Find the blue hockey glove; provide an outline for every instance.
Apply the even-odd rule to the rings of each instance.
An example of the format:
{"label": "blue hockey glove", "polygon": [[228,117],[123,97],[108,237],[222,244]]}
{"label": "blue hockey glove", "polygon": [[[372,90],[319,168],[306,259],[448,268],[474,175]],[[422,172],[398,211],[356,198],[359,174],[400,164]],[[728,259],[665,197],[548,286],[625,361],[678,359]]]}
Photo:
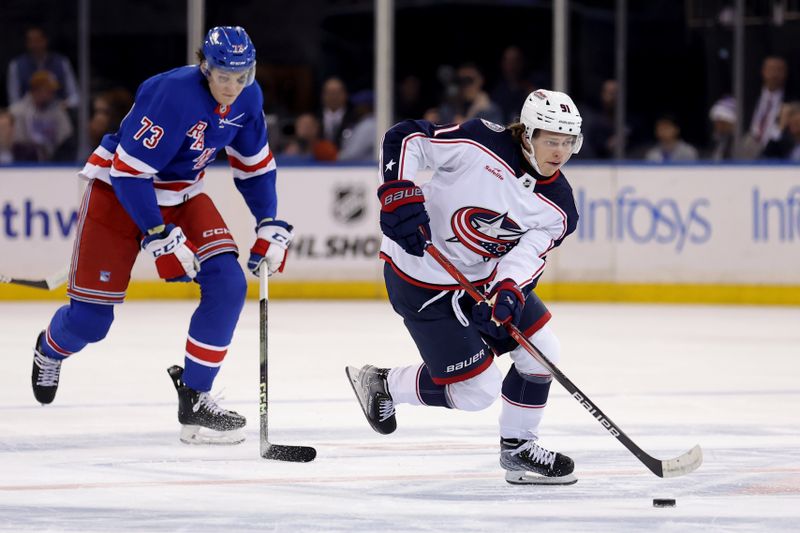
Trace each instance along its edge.
{"label": "blue hockey glove", "polygon": [[426,236],[430,237],[430,220],[424,205],[424,196],[422,190],[410,180],[396,180],[382,184],[377,191],[381,202],[380,225],[382,232],[388,237],[397,243],[409,254],[421,257],[423,256],[426,239],[418,230],[422,225]]}
{"label": "blue hockey glove", "polygon": [[288,248],[293,238],[293,226],[282,220],[263,219],[256,228],[257,236],[255,244],[251,249],[247,268],[258,277],[261,266],[266,263],[270,276],[276,272],[282,272],[285,265]]}
{"label": "blue hockey glove", "polygon": [[187,238],[180,227],[173,224],[169,224],[159,233],[145,236],[141,243],[141,248],[153,256],[159,276],[169,282],[187,282],[192,281],[200,270],[200,264],[196,254],[197,249]]}
{"label": "blue hockey glove", "polygon": [[505,279],[495,284],[487,297],[490,303],[482,302],[475,305],[472,310],[473,321],[480,332],[496,339],[504,339],[510,337],[504,325],[510,323],[515,325],[519,323],[524,305],[525,299],[518,285],[511,279]]}

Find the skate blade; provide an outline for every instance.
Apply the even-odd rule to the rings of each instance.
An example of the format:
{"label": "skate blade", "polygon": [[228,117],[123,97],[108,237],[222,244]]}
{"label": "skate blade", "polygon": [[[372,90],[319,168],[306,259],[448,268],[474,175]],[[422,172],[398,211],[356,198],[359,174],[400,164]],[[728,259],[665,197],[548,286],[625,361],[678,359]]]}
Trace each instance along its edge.
{"label": "skate blade", "polygon": [[372,420],[370,418],[367,411],[367,399],[361,395],[361,388],[358,384],[360,376],[360,369],[352,366],[347,366],[345,371],[351,386],[363,413],[370,426],[376,432],[383,435],[390,434],[395,431],[396,427],[387,431]]}
{"label": "skate blade", "polygon": [[518,485],[570,485],[576,483],[577,479],[573,473],[558,477],[549,477],[531,473],[524,471],[506,471],[505,479],[508,483]]}
{"label": "skate blade", "polygon": [[181,430],[180,437],[180,441],[186,444],[197,445],[233,445],[241,443],[246,439],[242,429],[226,431],[217,431],[200,426],[184,425]]}

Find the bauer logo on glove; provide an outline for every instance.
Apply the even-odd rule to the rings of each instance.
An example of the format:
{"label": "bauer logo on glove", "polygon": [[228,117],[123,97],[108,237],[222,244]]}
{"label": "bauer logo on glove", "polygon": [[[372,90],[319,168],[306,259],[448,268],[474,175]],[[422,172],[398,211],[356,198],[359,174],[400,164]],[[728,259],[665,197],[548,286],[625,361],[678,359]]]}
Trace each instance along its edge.
{"label": "bauer logo on glove", "polygon": [[429,225],[430,219],[424,204],[425,200],[423,192],[420,187],[408,180],[393,180],[385,183],[379,187],[378,193],[382,206],[380,216],[380,226],[383,233],[389,238],[401,246],[406,253],[417,256],[422,258],[424,252],[425,238],[420,231],[420,227],[426,236],[431,234]]}

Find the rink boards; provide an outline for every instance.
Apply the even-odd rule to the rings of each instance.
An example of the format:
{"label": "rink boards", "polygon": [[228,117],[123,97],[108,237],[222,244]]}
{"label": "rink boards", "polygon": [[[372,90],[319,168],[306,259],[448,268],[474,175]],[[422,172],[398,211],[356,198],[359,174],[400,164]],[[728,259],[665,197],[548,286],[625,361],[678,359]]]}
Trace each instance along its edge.
{"label": "rink boards", "polygon": [[[565,300],[777,303],[800,304],[800,171],[797,166],[576,166],[566,169],[581,217],[576,232],[551,254],[539,291],[544,298]],[[377,177],[373,166],[279,167],[279,216],[294,224],[296,236],[285,273],[271,284],[272,297],[333,298],[383,298],[382,263],[377,258],[381,237],[378,226]],[[22,277],[46,276],[69,262],[82,186],[74,168],[30,168],[0,169],[0,274]],[[234,186],[228,168],[219,165],[205,173],[206,190],[221,211],[242,251],[252,246],[254,221]],[[181,298],[197,294],[194,285],[160,283],[150,260],[142,255],[134,270],[129,298]],[[33,299],[63,295],[0,285],[0,299]]]}

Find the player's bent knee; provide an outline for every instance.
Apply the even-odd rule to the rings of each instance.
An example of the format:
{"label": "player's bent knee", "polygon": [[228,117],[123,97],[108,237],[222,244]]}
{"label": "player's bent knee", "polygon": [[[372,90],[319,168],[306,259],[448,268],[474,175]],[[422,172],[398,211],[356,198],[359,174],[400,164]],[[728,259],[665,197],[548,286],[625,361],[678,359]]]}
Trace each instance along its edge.
{"label": "player's bent knee", "polygon": [[492,363],[488,368],[479,374],[467,380],[447,385],[448,398],[452,408],[467,411],[478,411],[489,408],[499,396],[501,391],[503,376],[496,364]]}
{"label": "player's bent knee", "polygon": [[84,341],[92,343],[97,342],[105,338],[114,320],[114,309],[113,305],[107,305],[83,302],[71,300],[69,310],[67,314],[68,318],[65,324],[69,331]]}
{"label": "player's bent knee", "polygon": [[[531,343],[551,362],[556,365],[560,362],[560,341],[550,326],[546,324],[530,337]],[[541,375],[550,373],[541,364],[522,347],[518,347],[510,353],[511,357],[515,364],[517,371],[522,375]]]}
{"label": "player's bent knee", "polygon": [[198,279],[204,291],[213,291],[223,295],[225,299],[243,306],[247,291],[247,284],[244,273],[233,253],[224,253],[208,259],[202,263]]}

